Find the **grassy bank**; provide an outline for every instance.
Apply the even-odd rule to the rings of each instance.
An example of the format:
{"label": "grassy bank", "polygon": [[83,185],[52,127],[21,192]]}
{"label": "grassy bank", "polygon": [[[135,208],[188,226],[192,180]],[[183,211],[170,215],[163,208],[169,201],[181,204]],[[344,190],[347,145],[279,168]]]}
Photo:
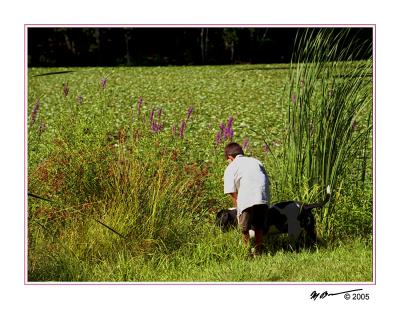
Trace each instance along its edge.
{"label": "grassy bank", "polygon": [[282,249],[285,245],[285,240],[269,240],[268,250],[255,259],[248,259],[246,252],[239,243],[240,235],[235,231],[223,235],[215,231],[212,236],[208,226],[200,231],[190,240],[176,240],[176,243],[183,242],[181,246],[177,245],[173,250],[161,242],[148,243],[138,248],[134,243],[120,241],[116,238],[107,243],[101,243],[95,238],[88,243],[83,242],[76,244],[76,240],[46,240],[35,246],[35,255],[30,258],[29,280],[31,281],[88,282],[222,282],[372,282],[372,244],[364,239],[353,239],[341,242],[319,244],[316,248],[295,253]]}
{"label": "grassy bank", "polygon": [[[254,261],[247,260],[236,231],[223,234],[215,228],[213,221],[217,210],[231,206],[230,201],[222,193],[222,176],[226,163],[223,158],[223,146],[229,139],[221,127],[233,116],[234,141],[247,142],[246,152],[263,161],[270,175],[273,202],[301,196],[305,203],[319,199],[325,188],[301,186],[285,188],[286,180],[282,166],[288,110],[281,100],[289,71],[289,65],[140,68],[31,68],[28,73],[28,190],[52,201],[28,198],[28,281],[186,281],[216,282],[237,281],[297,282],[302,281],[372,281],[372,168],[367,164],[364,182],[356,181],[352,173],[338,182],[328,213],[315,211],[320,242],[316,248],[296,253],[285,251],[285,239],[270,242],[266,253]],[[360,166],[360,157],[346,164],[349,171]],[[329,234],[323,229],[329,221]]]}

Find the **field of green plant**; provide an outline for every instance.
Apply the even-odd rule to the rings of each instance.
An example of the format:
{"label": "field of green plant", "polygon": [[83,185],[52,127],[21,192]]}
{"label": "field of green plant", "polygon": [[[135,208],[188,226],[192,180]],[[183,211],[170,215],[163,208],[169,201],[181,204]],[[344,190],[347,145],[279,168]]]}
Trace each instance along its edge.
{"label": "field of green plant", "polygon": [[[28,202],[28,281],[208,282],[263,281],[293,282],[372,281],[373,188],[372,183],[372,71],[370,62],[326,62],[322,67],[310,60],[309,64],[249,65],[189,67],[73,68],[30,68],[28,72],[28,192],[42,198],[30,196]],[[285,236],[266,239],[266,253],[252,261],[248,260],[237,231],[222,233],[214,224],[215,213],[220,209],[231,207],[231,201],[223,195],[224,145],[231,140],[241,143],[247,154],[257,157],[263,162],[270,176],[273,202],[294,199],[310,202],[322,199],[326,185],[332,185],[333,199],[322,211],[315,210],[319,240],[316,247],[296,253],[288,251]]]}

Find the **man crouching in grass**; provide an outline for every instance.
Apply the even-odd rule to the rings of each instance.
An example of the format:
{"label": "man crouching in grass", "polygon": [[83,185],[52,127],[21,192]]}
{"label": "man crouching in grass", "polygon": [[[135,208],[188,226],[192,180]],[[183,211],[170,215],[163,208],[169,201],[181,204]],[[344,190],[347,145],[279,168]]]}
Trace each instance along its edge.
{"label": "man crouching in grass", "polygon": [[[236,143],[229,143],[224,149],[225,158],[229,164],[224,173],[224,193],[232,196],[234,204],[237,209],[238,225],[242,232],[242,240],[247,249],[249,246],[249,230],[254,228],[255,236],[255,254],[260,254],[262,250],[263,236],[263,227],[266,211],[269,201],[269,179],[264,167],[260,161],[254,158],[245,156],[242,147]],[[249,250],[249,255],[254,256],[251,250]]]}

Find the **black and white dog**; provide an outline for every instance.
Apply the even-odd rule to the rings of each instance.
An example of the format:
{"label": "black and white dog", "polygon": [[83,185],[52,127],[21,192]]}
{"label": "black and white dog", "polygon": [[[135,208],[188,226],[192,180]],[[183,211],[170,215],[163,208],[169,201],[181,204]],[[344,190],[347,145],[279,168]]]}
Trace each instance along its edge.
{"label": "black and white dog", "polygon": [[[311,211],[313,208],[322,208],[330,199],[331,193],[330,188],[328,185],[325,199],[321,202],[312,204],[306,204],[294,201],[286,201],[275,204],[271,207],[265,207],[264,230],[264,235],[287,233],[289,238],[289,243],[292,249],[298,249],[300,244],[299,242],[301,233],[304,233],[306,243],[304,245],[311,246],[316,242],[315,219]],[[237,226],[237,212],[236,208],[220,210],[216,216],[216,224],[220,227],[223,232],[227,231],[231,228]],[[250,236],[252,234],[250,230]]]}

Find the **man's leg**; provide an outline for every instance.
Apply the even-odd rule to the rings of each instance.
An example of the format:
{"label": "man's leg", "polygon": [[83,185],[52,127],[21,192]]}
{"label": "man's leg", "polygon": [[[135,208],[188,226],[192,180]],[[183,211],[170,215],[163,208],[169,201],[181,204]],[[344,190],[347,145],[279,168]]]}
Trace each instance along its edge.
{"label": "man's leg", "polygon": [[254,225],[255,233],[255,253],[257,254],[261,254],[263,249],[263,238],[264,232],[263,232],[265,221],[266,215],[267,205],[256,205],[252,207],[252,216],[251,220],[253,227]]}
{"label": "man's leg", "polygon": [[242,212],[238,219],[239,228],[240,228],[242,235],[242,239],[243,243],[246,248],[249,246],[249,238],[250,240],[249,231],[250,227],[249,222],[250,216],[249,211],[247,208],[246,210]]}

